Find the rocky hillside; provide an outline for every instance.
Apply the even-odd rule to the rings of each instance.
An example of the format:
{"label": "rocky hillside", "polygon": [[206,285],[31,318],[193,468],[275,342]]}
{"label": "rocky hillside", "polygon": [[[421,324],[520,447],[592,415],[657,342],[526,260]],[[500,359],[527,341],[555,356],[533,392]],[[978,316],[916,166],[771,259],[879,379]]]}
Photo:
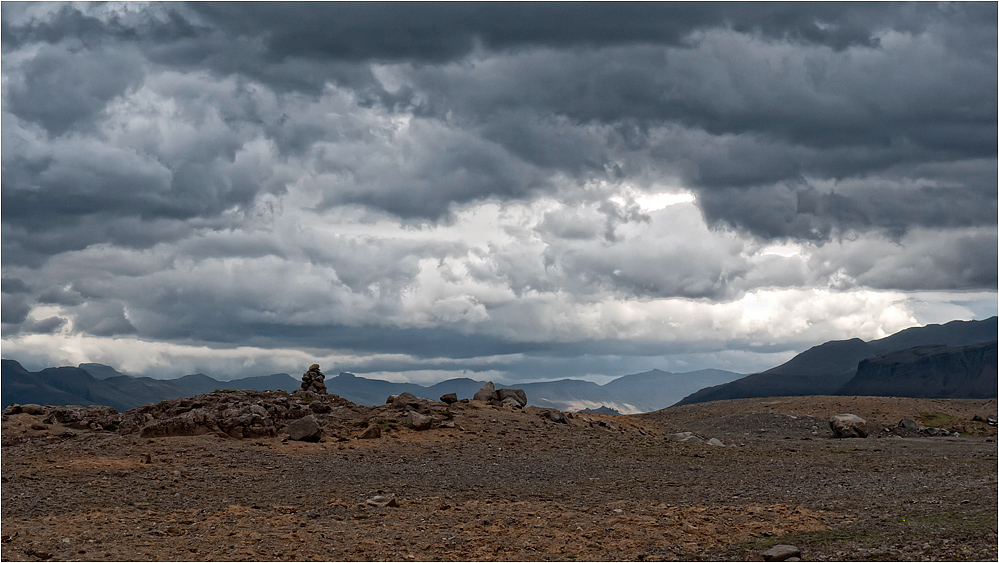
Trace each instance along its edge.
{"label": "rocky hillside", "polygon": [[901,390],[909,397],[944,398],[985,398],[996,397],[999,390],[997,379],[997,342],[992,342],[961,347],[943,346],[921,346],[861,361],[854,377],[838,391],[840,395],[892,396],[899,395]]}
{"label": "rocky hillside", "polygon": [[[749,375],[729,383],[702,389],[684,398],[677,405],[751,397],[821,395],[839,394],[841,389],[857,375],[858,365],[864,360],[921,346],[965,346],[995,341],[998,329],[997,316],[978,321],[954,321],[944,324],[910,328],[884,338],[867,342],[857,339],[827,342],[801,353],[784,364],[761,373]],[[882,387],[885,394],[891,396],[906,396],[909,391],[905,384],[894,388]],[[965,377],[959,364],[952,364],[955,377]],[[942,397],[965,397],[965,395],[942,395]],[[938,377],[944,377],[943,372],[937,372]],[[973,398],[979,395],[966,395]]]}

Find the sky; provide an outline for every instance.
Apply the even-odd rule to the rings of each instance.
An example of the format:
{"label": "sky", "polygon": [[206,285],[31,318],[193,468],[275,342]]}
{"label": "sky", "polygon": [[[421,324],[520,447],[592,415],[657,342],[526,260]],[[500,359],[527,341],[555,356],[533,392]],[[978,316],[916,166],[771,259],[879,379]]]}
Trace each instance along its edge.
{"label": "sky", "polygon": [[727,3],[356,3],[2,3],[2,354],[32,369],[97,361],[130,373],[169,378],[199,371],[222,379],[279,372],[300,374],[316,361],[324,371],[427,384],[458,376],[507,383],[575,377],[597,381],[656,368],[679,373],[712,367],[746,374],[771,368],[810,347],[832,339],[877,339],[909,327],[997,314],[997,4]]}

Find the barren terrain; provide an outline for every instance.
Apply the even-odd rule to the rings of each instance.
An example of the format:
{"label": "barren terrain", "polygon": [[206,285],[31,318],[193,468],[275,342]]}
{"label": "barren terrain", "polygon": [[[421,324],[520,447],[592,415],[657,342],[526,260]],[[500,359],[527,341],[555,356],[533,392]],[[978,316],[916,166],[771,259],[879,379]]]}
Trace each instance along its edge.
{"label": "barren terrain", "polygon": [[[160,436],[124,422],[98,430],[48,420],[45,414],[4,414],[2,460],[2,559],[9,560],[763,560],[762,551],[781,542],[800,547],[803,560],[997,560],[997,448],[995,427],[972,418],[996,413],[996,401],[823,397],[727,400],[686,406],[636,416],[572,415],[567,424],[553,421],[548,410],[471,402],[425,404],[423,410],[435,416],[434,428],[420,432],[406,426],[401,411],[339,403],[321,418],[325,437],[314,443],[288,440],[279,423],[275,435],[238,439],[218,431],[189,436]],[[843,411],[868,419],[868,438],[834,439],[827,418]],[[894,427],[904,417],[945,428],[947,436]],[[357,437],[369,424],[384,430],[377,440]],[[365,502],[377,496],[395,499],[394,507]],[[673,434],[686,431],[700,438],[682,442]],[[706,443],[716,437],[724,447]]]}

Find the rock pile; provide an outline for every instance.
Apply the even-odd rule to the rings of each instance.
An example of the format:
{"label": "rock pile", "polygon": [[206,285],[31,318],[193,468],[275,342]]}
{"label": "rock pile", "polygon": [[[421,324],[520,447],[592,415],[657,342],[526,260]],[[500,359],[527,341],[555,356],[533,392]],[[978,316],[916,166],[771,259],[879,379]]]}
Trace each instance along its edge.
{"label": "rock pile", "polygon": [[327,389],[324,382],[325,376],[320,370],[319,364],[312,364],[306,373],[303,374],[301,388],[304,392],[310,392],[323,395],[327,394]]}
{"label": "rock pile", "polygon": [[498,404],[510,406],[516,408],[524,408],[527,404],[527,399],[526,394],[522,389],[506,388],[496,389],[491,381],[483,385],[473,396],[473,400],[482,401],[492,404]]}

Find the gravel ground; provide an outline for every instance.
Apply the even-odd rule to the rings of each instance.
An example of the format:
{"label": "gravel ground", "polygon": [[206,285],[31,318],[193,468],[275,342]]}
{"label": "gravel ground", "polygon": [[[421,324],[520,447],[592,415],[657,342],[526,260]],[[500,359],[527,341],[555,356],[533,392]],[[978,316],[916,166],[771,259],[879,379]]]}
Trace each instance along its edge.
{"label": "gravel ground", "polygon": [[[735,400],[681,407],[638,416],[575,415],[568,426],[542,418],[543,410],[490,406],[475,402],[451,406],[456,427],[417,432],[398,425],[373,441],[333,434],[316,443],[286,441],[282,437],[238,440],[215,435],[152,438],[65,428],[26,414],[8,415],[3,422],[2,482],[2,560],[762,560],[762,551],[779,542],[800,546],[804,560],[997,560],[997,449],[995,428],[969,419],[996,403],[836,397]],[[970,433],[957,437],[898,437],[877,427],[928,413],[946,413]],[[867,439],[832,439],[826,421],[830,411],[852,412],[870,420],[876,431]],[[672,440],[671,435],[682,430],[723,441],[724,447]],[[398,506],[376,507],[363,504],[375,495],[394,496]],[[822,432],[811,434],[817,420]]]}

